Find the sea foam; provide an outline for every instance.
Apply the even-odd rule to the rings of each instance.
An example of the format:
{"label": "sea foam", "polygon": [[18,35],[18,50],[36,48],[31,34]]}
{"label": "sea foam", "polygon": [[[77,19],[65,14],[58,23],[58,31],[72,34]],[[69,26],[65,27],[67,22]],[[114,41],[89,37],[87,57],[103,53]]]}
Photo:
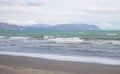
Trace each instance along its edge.
{"label": "sea foam", "polygon": [[26,53],[12,52],[4,51],[0,51],[0,54],[5,55],[18,56],[23,56],[36,58],[40,58],[53,60],[64,61],[80,62],[93,63],[105,64],[110,65],[120,65],[120,60],[116,60],[104,58],[88,57],[84,56],[68,56],[56,54],[52,54],[42,53]]}
{"label": "sea foam", "polygon": [[77,37],[73,37],[69,38],[57,38],[49,39],[47,40],[51,42],[62,43],[79,43],[84,42],[84,40]]}
{"label": "sea foam", "polygon": [[114,33],[106,33],[106,35],[111,35],[109,36],[113,35],[116,36],[118,34]]}
{"label": "sea foam", "polygon": [[29,39],[29,37],[25,37],[19,36],[17,37],[10,37],[9,40],[22,40]]}
{"label": "sea foam", "polygon": [[5,38],[7,37],[5,36],[0,36],[0,39]]}

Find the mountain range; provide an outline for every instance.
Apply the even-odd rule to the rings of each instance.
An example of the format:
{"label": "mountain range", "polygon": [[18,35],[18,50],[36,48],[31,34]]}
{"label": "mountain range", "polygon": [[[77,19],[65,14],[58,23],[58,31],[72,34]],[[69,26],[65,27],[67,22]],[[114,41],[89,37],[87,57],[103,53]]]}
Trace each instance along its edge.
{"label": "mountain range", "polygon": [[60,25],[53,26],[47,29],[53,30],[51,29],[56,30],[99,30],[100,28],[94,25],[84,24],[58,24]]}
{"label": "mountain range", "polygon": [[48,25],[50,24],[37,24],[30,26],[25,26],[27,27],[22,26],[18,26],[13,24],[11,24],[0,22],[0,30],[100,30],[100,28],[98,26],[86,24],[60,24],[53,26]]}
{"label": "mountain range", "polygon": [[18,26],[13,24],[3,23],[5,22],[0,22],[0,30],[22,30],[26,29],[26,28],[22,26]]}

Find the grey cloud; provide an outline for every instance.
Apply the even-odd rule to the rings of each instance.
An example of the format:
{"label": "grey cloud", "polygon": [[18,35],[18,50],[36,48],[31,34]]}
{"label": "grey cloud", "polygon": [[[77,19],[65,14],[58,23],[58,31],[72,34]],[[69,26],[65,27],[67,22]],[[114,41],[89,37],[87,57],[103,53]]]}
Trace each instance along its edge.
{"label": "grey cloud", "polygon": [[5,5],[9,6],[14,5],[14,3],[7,1],[0,1],[0,5],[1,5],[5,6],[3,5],[7,6]]}
{"label": "grey cloud", "polygon": [[32,6],[42,6],[43,4],[39,2],[27,2],[24,4],[21,5]]}
{"label": "grey cloud", "polygon": [[42,6],[43,4],[41,2],[37,1],[25,0],[0,0],[0,6],[12,6],[16,5],[27,6]]}

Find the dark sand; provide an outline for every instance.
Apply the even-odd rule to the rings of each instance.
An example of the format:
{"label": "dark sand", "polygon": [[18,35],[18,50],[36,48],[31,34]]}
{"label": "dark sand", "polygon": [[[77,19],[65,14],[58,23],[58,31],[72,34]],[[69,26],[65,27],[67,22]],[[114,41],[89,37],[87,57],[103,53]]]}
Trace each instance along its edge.
{"label": "dark sand", "polygon": [[0,55],[0,74],[120,74],[120,65],[118,66],[109,65],[97,64],[89,63],[73,62],[69,62],[55,61],[51,60],[39,59],[35,58],[25,57],[12,56]]}

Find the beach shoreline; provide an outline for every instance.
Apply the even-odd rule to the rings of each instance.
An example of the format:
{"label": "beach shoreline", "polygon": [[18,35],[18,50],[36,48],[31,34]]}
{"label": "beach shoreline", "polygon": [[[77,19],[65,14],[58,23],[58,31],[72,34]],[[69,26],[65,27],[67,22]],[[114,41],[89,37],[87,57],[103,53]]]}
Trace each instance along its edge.
{"label": "beach shoreline", "polygon": [[92,63],[88,63],[76,62],[60,61],[53,60],[43,59],[33,58],[29,57],[13,56],[4,55],[0,55],[0,70],[1,74],[119,74],[120,72],[120,66],[118,65],[119,66],[115,65],[107,65]]}

